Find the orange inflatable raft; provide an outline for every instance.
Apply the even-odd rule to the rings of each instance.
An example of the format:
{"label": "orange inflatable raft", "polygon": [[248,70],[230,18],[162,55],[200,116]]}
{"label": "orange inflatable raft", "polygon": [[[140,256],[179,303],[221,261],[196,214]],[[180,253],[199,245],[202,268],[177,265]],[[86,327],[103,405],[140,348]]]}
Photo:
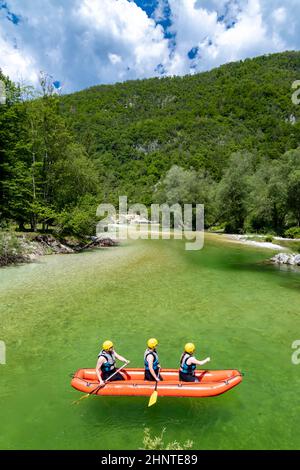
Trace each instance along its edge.
{"label": "orange inflatable raft", "polygon": [[[158,383],[157,389],[159,396],[172,397],[210,397],[220,395],[238,385],[242,380],[242,374],[237,370],[213,370],[197,371],[195,375],[199,378],[199,383],[189,383],[179,381],[178,369],[165,369],[160,372],[163,380]],[[151,395],[155,387],[155,382],[144,381],[144,369],[123,369],[121,373],[125,380],[107,382],[105,387],[99,389],[95,395],[102,396],[143,396],[147,397]],[[72,387],[87,394],[96,390],[99,385],[95,369],[79,369],[74,375],[71,382]]]}

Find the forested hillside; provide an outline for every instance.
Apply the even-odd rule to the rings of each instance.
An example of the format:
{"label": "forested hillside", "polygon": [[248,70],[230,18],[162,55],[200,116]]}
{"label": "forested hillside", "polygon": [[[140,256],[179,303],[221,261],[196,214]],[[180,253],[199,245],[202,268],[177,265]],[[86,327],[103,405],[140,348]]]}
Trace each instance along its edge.
{"label": "forested hillside", "polygon": [[34,92],[31,99],[24,99],[24,91],[2,75],[7,87],[7,103],[0,106],[0,164],[1,224],[17,223],[20,229],[43,230],[54,229],[59,233],[90,234],[94,232],[96,205],[101,202],[116,203],[119,195],[127,195],[130,202],[150,204],[154,201],[206,203],[206,226],[223,224],[227,231],[257,230],[283,234],[290,228],[295,234],[300,223],[300,131],[300,107],[292,103],[292,83],[300,78],[300,52],[287,52],[225,65],[209,72],[190,76],[133,81],[109,86],[97,86],[71,95],[53,96],[46,74],[41,76],[41,91],[39,96]]}
{"label": "forested hillside", "polygon": [[[115,191],[130,195],[133,200],[149,203],[152,199],[152,187],[174,163],[185,168],[206,169],[218,180],[222,177],[229,156],[235,151],[246,151],[254,153],[259,158],[276,159],[286,151],[297,147],[300,143],[300,107],[296,107],[291,100],[292,93],[291,84],[300,77],[300,53],[288,52],[225,65],[210,72],[190,76],[136,81],[110,86],[98,86],[63,98],[63,105],[77,136],[98,165],[106,195],[114,197]],[[294,125],[293,115],[298,120]]]}

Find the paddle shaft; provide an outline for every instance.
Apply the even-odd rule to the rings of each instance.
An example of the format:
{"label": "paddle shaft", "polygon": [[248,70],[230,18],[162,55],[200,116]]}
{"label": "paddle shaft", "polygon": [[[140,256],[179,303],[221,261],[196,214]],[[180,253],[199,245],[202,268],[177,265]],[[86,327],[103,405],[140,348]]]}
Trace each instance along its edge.
{"label": "paddle shaft", "polygon": [[[102,384],[98,386],[93,390],[89,393],[83,396],[78,400],[75,402],[73,402],[73,404],[77,404],[82,400],[86,398],[87,398],[93,394],[97,393],[101,388],[104,388],[107,383],[108,379],[109,380],[121,370],[129,363],[125,363],[124,365],[117,370]],[[80,380],[84,380],[82,379],[80,378]]]}
{"label": "paddle shaft", "polygon": [[108,381],[110,381],[112,377],[113,377],[123,369],[125,368],[128,363],[127,362],[125,363],[109,377],[105,380],[103,384],[101,384],[97,387],[91,392],[89,394],[91,395],[95,393],[102,388],[104,388]]}

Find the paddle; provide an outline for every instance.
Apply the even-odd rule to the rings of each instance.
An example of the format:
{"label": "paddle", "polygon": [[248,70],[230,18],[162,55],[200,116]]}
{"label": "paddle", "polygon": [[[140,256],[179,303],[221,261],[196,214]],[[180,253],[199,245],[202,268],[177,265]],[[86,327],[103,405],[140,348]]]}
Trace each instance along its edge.
{"label": "paddle", "polygon": [[87,398],[93,394],[96,394],[100,389],[105,387],[105,386],[110,380],[113,377],[124,368],[125,368],[129,361],[125,363],[109,377],[103,383],[98,386],[93,390],[89,393],[83,396],[78,400],[72,403],[75,404],[79,404],[80,401]]}
{"label": "paddle", "polygon": [[148,407],[150,407],[155,404],[156,404],[158,396],[157,388],[158,384],[158,381],[156,381],[156,383],[154,391],[151,395],[149,400]]}

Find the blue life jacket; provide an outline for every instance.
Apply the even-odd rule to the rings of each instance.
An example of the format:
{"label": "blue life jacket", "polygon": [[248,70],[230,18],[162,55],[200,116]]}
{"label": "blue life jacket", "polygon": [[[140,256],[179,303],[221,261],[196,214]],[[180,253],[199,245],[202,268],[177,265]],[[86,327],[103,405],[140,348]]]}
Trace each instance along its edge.
{"label": "blue life jacket", "polygon": [[98,358],[103,357],[106,359],[106,363],[105,361],[101,366],[101,371],[103,372],[107,372],[114,371],[115,369],[116,360],[114,352],[110,353],[104,350],[103,350],[99,353]]}
{"label": "blue life jacket", "polygon": [[156,350],[149,349],[146,349],[144,356],[144,362],[145,370],[147,371],[151,370],[149,369],[148,356],[151,355],[153,356],[153,367],[154,371],[157,371],[159,367],[159,359]]}
{"label": "blue life jacket", "polygon": [[180,371],[185,374],[195,376],[196,364],[192,364],[188,365],[187,362],[187,360],[194,356],[191,355],[193,354],[183,353],[181,357],[180,366]]}

